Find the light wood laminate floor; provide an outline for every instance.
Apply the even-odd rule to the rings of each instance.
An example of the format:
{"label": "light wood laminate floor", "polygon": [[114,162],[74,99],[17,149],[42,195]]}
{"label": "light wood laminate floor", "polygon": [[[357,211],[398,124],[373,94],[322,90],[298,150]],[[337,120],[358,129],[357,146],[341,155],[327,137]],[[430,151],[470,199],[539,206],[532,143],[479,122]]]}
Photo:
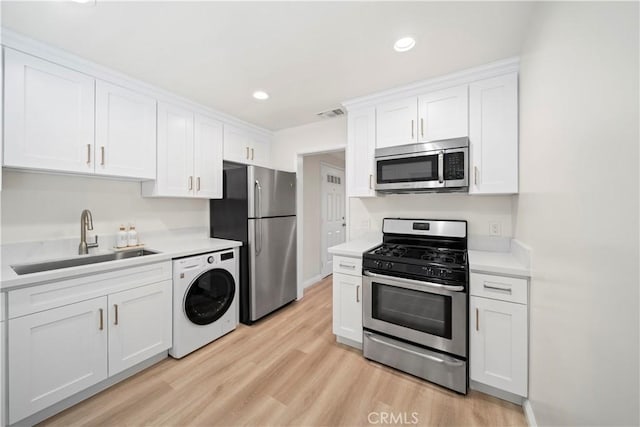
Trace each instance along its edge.
{"label": "light wood laminate floor", "polygon": [[239,325],[235,331],[180,360],[168,359],[45,421],[42,425],[57,426],[81,425],[86,426],[123,425],[132,426],[237,426],[244,425],[267,426],[355,426],[379,423],[379,414],[385,412],[404,417],[405,425],[416,421],[423,426],[527,426],[522,410],[518,406],[472,391],[465,397],[413,377],[364,359],[359,351],[337,343],[332,332],[331,276],[306,291],[305,297],[252,326]]}

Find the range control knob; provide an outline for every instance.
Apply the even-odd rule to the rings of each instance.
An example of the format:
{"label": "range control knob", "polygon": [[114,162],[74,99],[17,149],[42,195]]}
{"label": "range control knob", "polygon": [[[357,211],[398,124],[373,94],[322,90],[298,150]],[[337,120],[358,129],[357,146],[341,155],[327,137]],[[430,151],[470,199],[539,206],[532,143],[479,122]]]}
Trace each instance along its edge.
{"label": "range control knob", "polygon": [[382,263],[383,262],[375,260],[373,264],[374,264],[374,267],[378,268],[382,268]]}
{"label": "range control knob", "polygon": [[209,256],[207,259],[207,261],[209,264],[213,264],[214,262],[214,258],[213,256]]}
{"label": "range control knob", "polygon": [[393,267],[393,263],[389,262],[388,261],[385,265],[385,268],[388,269],[392,269]]}

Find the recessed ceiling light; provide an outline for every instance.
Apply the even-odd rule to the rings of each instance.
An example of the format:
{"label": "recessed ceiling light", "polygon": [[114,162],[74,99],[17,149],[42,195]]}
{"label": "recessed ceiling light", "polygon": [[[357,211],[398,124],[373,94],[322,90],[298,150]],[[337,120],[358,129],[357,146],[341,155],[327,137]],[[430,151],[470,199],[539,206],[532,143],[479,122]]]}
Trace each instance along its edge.
{"label": "recessed ceiling light", "polygon": [[269,96],[266,92],[258,90],[260,91],[254,91],[253,96],[254,98],[260,100],[266,100],[270,97]]}
{"label": "recessed ceiling light", "polygon": [[415,40],[411,37],[403,37],[395,42],[394,47],[395,50],[399,52],[405,52],[411,49],[415,46]]}

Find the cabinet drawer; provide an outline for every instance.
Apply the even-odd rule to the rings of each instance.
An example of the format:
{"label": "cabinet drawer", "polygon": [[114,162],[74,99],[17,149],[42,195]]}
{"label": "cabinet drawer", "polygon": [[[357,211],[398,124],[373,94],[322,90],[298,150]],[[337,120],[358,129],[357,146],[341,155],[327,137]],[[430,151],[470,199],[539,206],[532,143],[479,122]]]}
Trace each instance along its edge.
{"label": "cabinet drawer", "polygon": [[158,263],[154,263],[110,271],[43,284],[8,292],[8,318],[10,319],[105,295],[116,292],[166,280],[172,280],[172,266],[170,260]]}
{"label": "cabinet drawer", "polygon": [[338,256],[334,255],[333,260],[333,273],[341,273],[343,274],[361,276],[362,274],[362,258],[354,258],[350,257]]}
{"label": "cabinet drawer", "polygon": [[511,302],[523,304],[527,304],[528,297],[527,286],[527,279],[491,275],[475,273],[470,273],[470,291],[471,295]]}

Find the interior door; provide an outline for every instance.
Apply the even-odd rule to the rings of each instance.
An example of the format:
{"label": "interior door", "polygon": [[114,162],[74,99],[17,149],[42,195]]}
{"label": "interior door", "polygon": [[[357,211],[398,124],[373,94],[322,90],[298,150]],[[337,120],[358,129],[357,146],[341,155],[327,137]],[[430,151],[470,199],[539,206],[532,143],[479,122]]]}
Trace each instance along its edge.
{"label": "interior door", "polygon": [[345,215],[345,193],[344,170],[339,169],[322,163],[321,168],[321,244],[320,252],[321,254],[321,275],[324,277],[332,273],[333,267],[333,257],[328,252],[328,248],[339,244],[345,241],[346,228]]}
{"label": "interior door", "polygon": [[249,231],[250,287],[251,321],[256,320],[295,299],[297,295],[297,286],[296,267],[297,263],[296,242],[296,216],[255,219],[249,219]]}

